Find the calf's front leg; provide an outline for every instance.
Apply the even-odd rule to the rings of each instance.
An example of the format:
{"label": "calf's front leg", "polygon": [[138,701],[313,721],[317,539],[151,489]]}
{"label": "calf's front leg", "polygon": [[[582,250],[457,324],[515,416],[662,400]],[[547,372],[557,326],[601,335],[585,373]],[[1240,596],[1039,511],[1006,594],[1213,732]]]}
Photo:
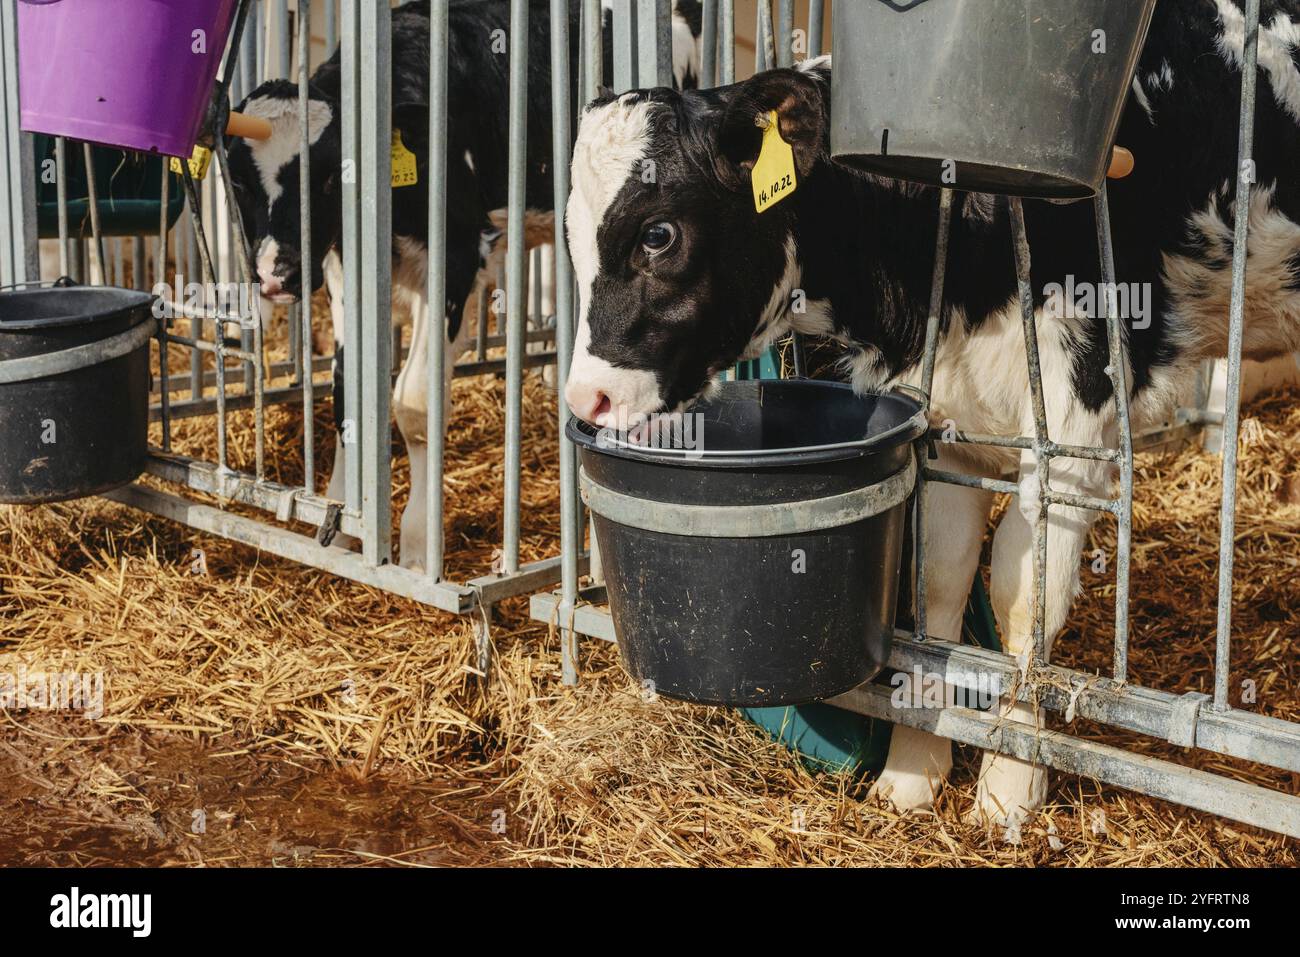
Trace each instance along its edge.
{"label": "calf's front leg", "polygon": [[[956,642],[960,641],[962,623],[979,556],[991,504],[992,493],[933,482],[927,486],[923,513],[927,580],[927,630],[930,636]],[[893,725],[886,765],[870,793],[888,800],[900,811],[929,809],[952,768],[952,748],[950,740],[900,724]],[[937,468],[969,472],[970,464],[957,461],[953,453],[941,450]]]}

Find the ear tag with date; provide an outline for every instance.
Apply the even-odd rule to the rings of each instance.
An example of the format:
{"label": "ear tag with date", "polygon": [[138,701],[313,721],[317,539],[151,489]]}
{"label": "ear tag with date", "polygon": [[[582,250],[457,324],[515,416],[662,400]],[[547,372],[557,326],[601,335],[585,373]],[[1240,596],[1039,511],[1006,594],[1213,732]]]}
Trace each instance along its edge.
{"label": "ear tag with date", "polygon": [[391,186],[395,188],[411,186],[418,182],[418,170],[416,156],[406,148],[402,140],[400,130],[394,128],[392,134],[391,152],[392,162],[392,171]]}
{"label": "ear tag with date", "polygon": [[756,211],[761,214],[793,193],[797,186],[795,165],[791,146],[781,137],[777,111],[770,111],[767,115],[760,153],[753,167],[751,177]]}
{"label": "ear tag with date", "polygon": [[169,167],[172,173],[183,176],[182,162],[187,163],[193,179],[199,181],[204,179],[208,171],[213,154],[211,150],[196,144],[189,159],[183,161],[177,157],[170,157]]}

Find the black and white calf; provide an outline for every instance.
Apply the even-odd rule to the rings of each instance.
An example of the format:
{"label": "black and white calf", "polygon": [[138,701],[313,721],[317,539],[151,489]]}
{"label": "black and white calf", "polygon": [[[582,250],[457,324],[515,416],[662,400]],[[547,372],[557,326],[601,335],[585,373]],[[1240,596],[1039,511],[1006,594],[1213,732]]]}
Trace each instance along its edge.
{"label": "black and white calf", "polygon": [[[313,263],[301,262],[298,89],[283,79],[263,84],[240,105],[241,112],[269,120],[274,133],[265,141],[235,140],[230,147],[232,177],[265,297],[287,303],[325,284],[330,299],[335,341],[334,412],[340,426],[348,413],[343,407],[342,364],[346,349],[343,337],[341,94],[340,53],[336,52],[311,78],[309,114]],[[444,376],[468,343],[469,323],[464,322],[464,305],[487,258],[503,251],[490,215],[507,204],[508,142],[509,0],[452,0],[450,8],[447,215],[447,303],[434,305],[445,317],[449,345]],[[393,412],[407,446],[411,468],[411,498],[401,520],[401,564],[419,565],[425,553],[426,336],[430,334],[426,301],[428,180],[429,3],[425,0],[400,7],[392,12],[392,115],[406,149],[416,155],[418,183],[394,189],[392,208],[393,294],[394,322],[412,321],[411,347],[394,386]],[[549,9],[547,0],[533,0],[530,6],[526,204],[538,223],[553,209]],[[699,70],[700,3],[696,0],[676,0],[674,7],[674,77],[681,86],[694,86]],[[336,439],[336,459],[327,494],[341,500],[345,447]],[[578,63],[578,0],[571,0],[570,63]],[[607,44],[605,69],[608,76],[612,47]]]}
{"label": "black and white calf", "polygon": [[[937,191],[858,174],[828,159],[831,61],[823,59],[705,92],[641,91],[592,103],[583,115],[575,151],[566,229],[581,291],[581,313],[566,398],[575,413],[598,425],[691,402],[740,357],[752,357],[790,329],[838,339],[854,386],[868,391],[919,380],[937,221]],[[1118,137],[1138,158],[1135,173],[1109,186],[1118,279],[1150,294],[1126,327],[1135,427],[1159,421],[1200,360],[1226,354],[1243,22],[1242,0],[1190,0],[1159,3]],[[951,418],[964,430],[1005,435],[1034,434],[1006,199],[959,192],[954,218],[933,404],[936,423]],[[1300,0],[1265,0],[1246,307],[1245,354],[1259,359],[1300,349]],[[1061,301],[1060,288],[1100,281],[1092,205],[1025,201],[1050,435],[1063,444],[1116,447],[1104,322]],[[992,557],[992,600],[1005,646],[1020,655],[1032,646],[1032,524],[1037,511],[1034,455],[985,447],[946,445],[940,467],[977,474],[1019,476],[1022,495],[997,528]],[[956,641],[991,505],[990,493],[934,483],[925,516],[929,632]],[[878,790],[902,809],[926,806],[951,766],[950,744],[943,739],[897,726]],[[1049,638],[1061,631],[1079,585],[1080,556],[1095,512],[1055,507],[1050,519],[1046,625]],[[755,118],[773,108],[794,151],[800,181],[794,194],[760,216],[754,212],[749,172],[761,142]],[[1043,768],[987,754],[979,782],[977,814],[1001,822],[1039,805],[1047,792]],[[1105,495],[1113,478],[1110,464],[1059,458],[1052,467],[1055,488]],[[1033,723],[1032,708],[1004,703],[1007,714]],[[656,177],[639,175],[645,160],[656,162]]]}

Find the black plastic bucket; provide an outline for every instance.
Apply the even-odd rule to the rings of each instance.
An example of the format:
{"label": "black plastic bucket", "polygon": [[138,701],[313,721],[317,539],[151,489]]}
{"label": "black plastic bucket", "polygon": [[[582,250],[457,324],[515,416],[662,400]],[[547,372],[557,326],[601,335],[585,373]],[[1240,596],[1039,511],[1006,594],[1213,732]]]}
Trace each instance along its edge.
{"label": "black plastic bucket", "polygon": [[146,457],[150,377],[149,342],[158,329],[151,294],[110,287],[57,287],[0,292],[0,504],[36,504],[93,495],[131,482],[143,471]]}
{"label": "black plastic bucket", "polygon": [[837,159],[875,173],[958,189],[1050,198],[1083,198],[1097,192],[1110,165],[1111,149],[1156,0],[855,0],[834,5],[833,103],[851,107],[831,110],[831,149]]}
{"label": "black plastic bucket", "polygon": [[914,442],[927,428],[919,402],[899,393],[858,396],[848,386],[821,381],[726,382],[715,397],[693,409],[695,448],[641,448],[571,419],[566,434],[580,446],[583,497],[591,509],[606,580],[610,609],[625,669],[664,696],[702,703],[754,707],[796,704],[836,696],[872,678],[886,662],[891,639],[908,498],[915,480]]}

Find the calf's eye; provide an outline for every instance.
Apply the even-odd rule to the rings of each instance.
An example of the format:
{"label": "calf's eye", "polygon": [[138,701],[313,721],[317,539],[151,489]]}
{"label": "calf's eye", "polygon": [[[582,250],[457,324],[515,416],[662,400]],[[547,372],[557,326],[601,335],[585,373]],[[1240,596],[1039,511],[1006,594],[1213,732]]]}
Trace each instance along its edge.
{"label": "calf's eye", "polygon": [[656,222],[646,227],[641,236],[642,247],[648,255],[653,257],[662,253],[668,249],[675,243],[677,236],[677,228],[669,222]]}

